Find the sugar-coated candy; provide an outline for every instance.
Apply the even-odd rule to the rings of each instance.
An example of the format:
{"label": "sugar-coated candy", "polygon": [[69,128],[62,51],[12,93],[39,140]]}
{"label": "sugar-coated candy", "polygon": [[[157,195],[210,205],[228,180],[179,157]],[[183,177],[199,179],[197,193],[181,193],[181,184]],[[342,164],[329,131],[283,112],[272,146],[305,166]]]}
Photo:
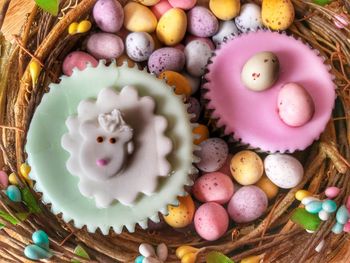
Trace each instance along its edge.
{"label": "sugar-coated candy", "polygon": [[322,209],[322,202],[320,201],[313,201],[309,203],[305,206],[306,211],[307,211],[312,214],[316,214],[320,212]]}
{"label": "sugar-coated candy", "polygon": [[22,200],[21,192],[20,192],[19,188],[15,185],[11,185],[7,187],[6,194],[11,201],[16,202],[21,202]]}
{"label": "sugar-coated candy", "polygon": [[317,214],[312,214],[308,212],[303,208],[296,208],[293,212],[291,217],[290,220],[297,224],[304,228],[304,229],[312,231],[316,231],[318,228],[321,222],[321,221]]}

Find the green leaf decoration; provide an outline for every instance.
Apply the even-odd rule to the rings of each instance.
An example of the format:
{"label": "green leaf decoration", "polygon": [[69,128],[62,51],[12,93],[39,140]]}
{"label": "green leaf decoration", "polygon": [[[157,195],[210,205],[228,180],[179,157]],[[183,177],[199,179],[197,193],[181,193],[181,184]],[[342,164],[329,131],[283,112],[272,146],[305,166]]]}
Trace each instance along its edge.
{"label": "green leaf decoration", "polygon": [[59,15],[58,14],[59,8],[59,0],[35,0],[36,4],[45,11],[55,16]]}
{"label": "green leaf decoration", "polygon": [[33,213],[40,213],[41,211],[41,209],[37,202],[37,201],[33,195],[28,187],[24,187],[26,188],[21,189],[22,198],[24,202],[27,206],[28,207],[30,212]]}
{"label": "green leaf decoration", "polygon": [[234,263],[234,261],[227,257],[223,254],[218,252],[211,252],[206,255],[206,263]]}
{"label": "green leaf decoration", "polygon": [[[74,249],[74,254],[78,256],[86,259],[90,259],[89,255],[88,254],[84,248],[79,245]],[[80,263],[80,261],[75,259],[72,259],[71,262],[74,263]]]}
{"label": "green leaf decoration", "polygon": [[15,218],[11,215],[5,212],[0,210],[0,217],[14,225],[21,223],[19,222],[22,221],[26,220],[30,213],[17,213],[16,216],[20,221]]}
{"label": "green leaf decoration", "polygon": [[6,226],[0,223],[0,230],[4,228]]}

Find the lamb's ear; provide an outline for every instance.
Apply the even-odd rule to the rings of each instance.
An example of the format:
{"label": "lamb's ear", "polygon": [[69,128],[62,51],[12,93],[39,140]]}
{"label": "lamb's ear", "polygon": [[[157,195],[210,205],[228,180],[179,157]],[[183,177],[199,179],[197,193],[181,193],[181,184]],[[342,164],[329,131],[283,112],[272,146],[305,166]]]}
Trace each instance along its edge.
{"label": "lamb's ear", "polygon": [[89,121],[85,121],[87,122],[82,123],[80,127],[80,132],[83,137],[86,138],[97,136],[98,136],[98,128],[95,122]]}

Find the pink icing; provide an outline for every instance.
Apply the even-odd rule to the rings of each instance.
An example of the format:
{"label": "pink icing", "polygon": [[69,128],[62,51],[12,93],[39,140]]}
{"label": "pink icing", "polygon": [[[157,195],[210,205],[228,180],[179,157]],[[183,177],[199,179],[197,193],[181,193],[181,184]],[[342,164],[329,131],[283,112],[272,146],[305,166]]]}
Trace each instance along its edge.
{"label": "pink icing", "polygon": [[[330,118],[335,99],[335,87],[330,74],[321,57],[317,56],[310,48],[294,38],[274,32],[258,31],[259,32],[246,34],[232,40],[224,45],[216,52],[216,56],[212,59],[213,63],[208,65],[209,73],[205,76],[208,81],[203,88],[209,89],[205,96],[209,100],[208,109],[214,109],[212,118],[219,118],[218,127],[225,126],[225,134],[233,133],[234,138],[255,148],[259,148],[264,151],[274,152],[278,151],[282,152],[299,150],[303,150],[319,137]],[[300,84],[306,89],[313,99],[315,104],[315,113],[312,119],[302,127],[291,127],[285,124],[279,117],[277,110],[277,95],[282,86],[289,82],[295,82]],[[263,92],[256,92],[246,89],[240,81],[241,70],[245,62],[254,54],[263,51],[271,51],[279,57],[281,71],[279,78],[272,88]]]}

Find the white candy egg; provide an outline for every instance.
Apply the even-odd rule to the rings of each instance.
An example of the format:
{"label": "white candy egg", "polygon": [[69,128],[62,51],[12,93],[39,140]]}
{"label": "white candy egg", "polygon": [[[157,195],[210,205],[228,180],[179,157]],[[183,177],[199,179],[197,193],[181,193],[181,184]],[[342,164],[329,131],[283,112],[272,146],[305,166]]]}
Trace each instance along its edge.
{"label": "white candy egg", "polygon": [[126,50],[129,57],[133,60],[137,62],[139,62],[147,60],[152,53],[155,47],[154,41],[150,34],[149,34],[145,32],[135,32],[129,34],[126,39]]}
{"label": "white candy egg", "polygon": [[258,29],[263,27],[263,25],[261,15],[261,8],[257,5],[252,3],[248,3],[243,5],[242,4],[240,15],[235,18],[235,22],[238,29],[243,32],[254,31]]}
{"label": "white candy egg", "polygon": [[212,37],[213,42],[217,45],[223,42],[224,38],[231,39],[238,35],[239,33],[239,29],[238,31],[236,24],[235,25],[234,21],[222,21],[220,23],[218,32]]}
{"label": "white candy egg", "polygon": [[187,70],[192,76],[199,77],[204,74],[205,70],[205,68],[212,53],[210,46],[206,43],[202,41],[198,40],[194,40],[187,44],[184,51],[186,59],[186,68]]}

